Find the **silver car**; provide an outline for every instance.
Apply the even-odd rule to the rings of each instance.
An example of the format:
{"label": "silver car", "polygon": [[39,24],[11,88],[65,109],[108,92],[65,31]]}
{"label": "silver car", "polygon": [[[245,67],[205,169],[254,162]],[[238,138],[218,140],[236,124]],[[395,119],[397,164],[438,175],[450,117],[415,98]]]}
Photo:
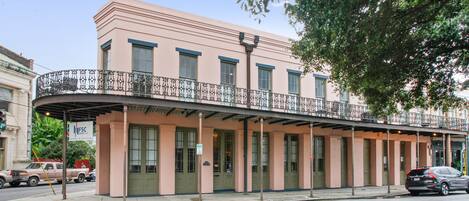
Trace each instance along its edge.
{"label": "silver car", "polygon": [[6,183],[8,183],[12,182],[13,178],[12,175],[12,171],[7,170],[3,170],[1,171],[0,172],[0,189],[2,189]]}

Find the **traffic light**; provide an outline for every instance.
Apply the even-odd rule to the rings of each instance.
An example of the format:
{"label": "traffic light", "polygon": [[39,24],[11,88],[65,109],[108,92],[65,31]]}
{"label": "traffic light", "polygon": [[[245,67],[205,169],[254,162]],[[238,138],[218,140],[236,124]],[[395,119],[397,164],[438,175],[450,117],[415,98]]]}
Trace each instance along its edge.
{"label": "traffic light", "polygon": [[0,131],[5,131],[6,129],[6,112],[2,110],[0,110]]}

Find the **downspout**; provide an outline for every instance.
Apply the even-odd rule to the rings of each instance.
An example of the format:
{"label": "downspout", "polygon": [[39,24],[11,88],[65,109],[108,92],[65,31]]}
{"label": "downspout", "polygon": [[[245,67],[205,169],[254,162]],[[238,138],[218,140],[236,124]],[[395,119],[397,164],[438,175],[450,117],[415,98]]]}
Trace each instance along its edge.
{"label": "downspout", "polygon": [[[257,47],[259,40],[259,36],[256,35],[254,38],[254,44],[249,44],[245,42],[244,41],[245,33],[240,31],[239,36],[240,45],[241,45],[245,47],[246,57],[246,105],[248,109],[249,109],[251,105],[250,101],[251,93],[251,75],[250,70],[251,58],[251,54],[256,47]],[[247,174],[248,168],[248,148],[247,150],[248,142],[248,119],[244,119],[243,122],[243,141],[244,171],[244,193],[246,194],[248,190],[247,185],[248,178]]]}

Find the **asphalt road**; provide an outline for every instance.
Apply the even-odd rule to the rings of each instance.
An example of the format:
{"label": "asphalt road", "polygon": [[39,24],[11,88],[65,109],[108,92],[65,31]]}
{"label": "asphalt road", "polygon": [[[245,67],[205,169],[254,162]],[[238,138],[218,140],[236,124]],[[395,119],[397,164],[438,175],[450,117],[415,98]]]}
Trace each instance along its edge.
{"label": "asphalt road", "polygon": [[[427,193],[417,196],[413,196],[407,195],[394,198],[388,198],[368,199],[360,199],[358,200],[371,201],[375,201],[379,200],[388,201],[449,201],[447,200],[454,201],[468,201],[469,199],[469,194],[464,191],[454,191],[456,192],[451,192],[450,195],[446,196],[441,196],[435,193]],[[352,201],[357,201],[357,199],[353,200],[349,200]]]}
{"label": "asphalt road", "polygon": [[[10,187],[7,183],[4,188],[0,190],[0,201],[12,200],[22,198],[34,196],[48,195],[52,195],[52,191],[47,183],[42,183],[35,187],[29,187],[24,184],[18,187]],[[67,192],[72,192],[87,191],[95,189],[95,182],[87,182],[79,184],[71,182],[67,184]],[[51,184],[55,190],[56,194],[61,194],[61,185],[56,183]]]}

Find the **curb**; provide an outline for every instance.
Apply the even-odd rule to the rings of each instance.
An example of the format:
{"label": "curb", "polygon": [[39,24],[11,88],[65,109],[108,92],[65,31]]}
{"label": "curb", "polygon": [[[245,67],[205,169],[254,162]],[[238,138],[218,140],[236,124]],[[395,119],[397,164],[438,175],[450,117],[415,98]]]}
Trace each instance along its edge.
{"label": "curb", "polygon": [[312,197],[314,198],[303,200],[306,201],[319,201],[338,200],[348,200],[367,199],[384,199],[395,198],[399,196],[409,195],[408,194],[407,192],[403,192],[401,193],[388,194],[370,195],[356,196],[342,197],[319,198],[321,197],[316,198]]}

